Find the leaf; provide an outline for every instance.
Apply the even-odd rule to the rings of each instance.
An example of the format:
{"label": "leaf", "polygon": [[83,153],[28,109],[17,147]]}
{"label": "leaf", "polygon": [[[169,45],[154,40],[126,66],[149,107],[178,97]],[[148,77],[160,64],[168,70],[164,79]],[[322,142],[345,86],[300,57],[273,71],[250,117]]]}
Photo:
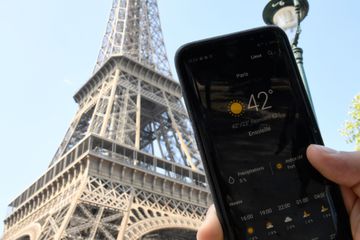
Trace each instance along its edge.
{"label": "leaf", "polygon": [[355,146],[356,150],[360,150],[360,93],[353,98],[349,113],[350,119],[346,121],[345,122],[343,127],[340,131],[341,135],[345,136],[347,144],[348,143],[355,143]]}

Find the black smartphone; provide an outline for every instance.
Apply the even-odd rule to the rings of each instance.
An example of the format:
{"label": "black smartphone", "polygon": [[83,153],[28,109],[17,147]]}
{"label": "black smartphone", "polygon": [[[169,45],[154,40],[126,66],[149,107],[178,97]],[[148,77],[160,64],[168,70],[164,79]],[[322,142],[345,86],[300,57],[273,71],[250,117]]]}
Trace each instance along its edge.
{"label": "black smartphone", "polygon": [[269,26],[191,43],[180,48],[176,55],[176,67],[183,90],[184,99],[188,109],[214,201],[226,239],[242,240],[274,239],[281,240],[321,240],[330,239],[343,240],[352,239],[349,223],[349,218],[345,209],[339,187],[326,179],[309,164],[306,155],[306,148],[312,143],[323,144],[317,123],[286,35],[279,27]]}

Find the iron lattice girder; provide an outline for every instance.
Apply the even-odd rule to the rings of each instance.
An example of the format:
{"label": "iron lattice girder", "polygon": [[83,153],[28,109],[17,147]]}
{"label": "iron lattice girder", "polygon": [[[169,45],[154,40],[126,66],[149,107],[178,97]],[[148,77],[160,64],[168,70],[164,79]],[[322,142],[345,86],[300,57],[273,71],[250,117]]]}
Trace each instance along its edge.
{"label": "iron lattice girder", "polygon": [[156,0],[114,0],[113,3],[106,31],[104,36],[99,54],[94,70],[95,73],[111,56],[118,55],[124,55],[150,68],[154,71],[166,76],[171,77],[171,73],[162,34],[157,2]]}
{"label": "iron lattice girder", "polygon": [[181,97],[181,88],[179,83],[166,76],[165,76],[142,64],[130,58],[125,55],[116,55],[109,58],[99,70],[87,81],[74,96],[75,101],[81,105],[82,100],[90,93],[97,89],[99,84],[110,74],[112,73],[113,69],[119,68],[135,77],[141,79],[150,84],[179,98]]}
{"label": "iron lattice girder", "polygon": [[[41,204],[30,210],[22,208],[17,210],[26,213],[12,225],[7,224],[5,239],[20,232],[22,228],[32,222],[40,222],[42,231],[38,239],[51,239],[55,236],[73,238],[78,237],[89,238],[102,235],[102,239],[115,239],[119,233],[119,227],[128,211],[128,218],[123,239],[137,239],[146,234],[161,229],[178,227],[195,230],[200,224],[206,212],[210,200],[208,191],[203,188],[204,198],[192,197],[184,192],[180,184],[175,188],[170,184],[170,180],[150,178],[153,182],[162,181],[160,185],[151,183],[144,184],[145,175],[134,177],[134,172],[129,168],[122,168],[123,177],[121,181],[105,173],[109,173],[108,164],[100,162],[109,160],[85,157],[75,161],[75,165],[70,165],[71,169],[82,164],[82,170],[78,170],[77,177],[58,185],[56,189],[43,188],[43,191],[51,191]],[[55,178],[55,183],[59,183],[58,179],[62,179],[63,175],[68,173],[64,171]],[[113,174],[117,175],[118,171],[114,169]],[[72,199],[64,203],[63,199]],[[43,208],[47,211],[38,211]],[[191,188],[196,191],[201,189]],[[72,191],[76,185],[76,190]],[[63,225],[63,231],[60,230]]]}
{"label": "iron lattice girder", "polygon": [[[79,160],[88,155],[100,159],[107,159],[107,161],[113,161],[114,164],[103,164],[104,160],[96,163],[98,164],[93,169],[96,173],[105,167],[110,177],[122,180],[120,172],[124,169],[129,168],[136,172],[148,173],[143,180],[148,176],[158,176],[158,180],[167,177],[167,181],[173,182],[177,182],[181,185],[193,188],[197,188],[201,191],[207,192],[206,187],[205,175],[201,172],[195,171],[189,168],[157,157],[140,151],[135,150],[135,149],[95,135],[91,135],[81,140],[70,152],[64,156],[36,181],[13,201],[9,204],[13,209],[12,216],[18,210],[35,206],[39,207],[41,202],[49,198],[50,194],[60,187],[65,186],[65,183],[73,183],[72,194],[80,183],[74,183],[74,181],[83,169],[85,165]],[[119,170],[119,175],[112,175],[115,171],[117,166],[121,168]],[[151,181],[149,187],[153,187]],[[124,168],[120,167],[124,165]]]}
{"label": "iron lattice girder", "polygon": [[[116,227],[110,222],[116,220],[120,222],[126,212],[132,211],[128,217],[128,230],[126,234],[139,237],[146,233],[150,232],[165,226],[175,228],[180,225],[188,229],[199,224],[205,213],[207,207],[211,200],[209,191],[205,188],[205,177],[200,184],[195,172],[191,173],[191,169],[183,167],[183,171],[177,171],[181,166],[174,163],[172,167],[167,167],[170,173],[157,172],[157,166],[164,166],[160,162],[165,160],[155,159],[151,162],[145,159],[138,158],[140,153],[115,143],[110,144],[110,150],[101,150],[96,146],[108,146],[108,140],[90,136],[82,141],[68,155],[63,157],[49,172],[53,177],[49,178],[49,182],[43,182],[43,187],[33,193],[29,192],[30,188],[23,195],[29,197],[23,202],[19,202],[14,212],[6,220],[6,233],[14,234],[32,222],[42,222],[42,229],[48,229],[43,234],[45,240],[49,235],[58,234],[62,225],[65,232],[71,235],[78,231],[86,231],[90,225],[94,228],[95,220],[85,221],[88,217],[76,215],[76,210],[80,203],[89,206],[103,206],[107,209],[113,209],[111,215],[102,216],[102,223],[105,229]],[[174,179],[176,172],[194,178],[192,183],[182,178]],[[123,159],[117,149],[122,149]],[[106,231],[100,230],[103,236],[107,235]],[[64,210],[68,217],[64,219]],[[40,187],[40,182],[34,183]],[[128,207],[130,201],[132,209]],[[134,196],[131,201],[131,193]],[[36,201],[41,198],[40,203]]]}
{"label": "iron lattice girder", "polygon": [[170,161],[178,162],[196,169],[202,169],[200,158],[186,111],[181,101],[181,93],[179,84],[159,74],[124,56],[111,57],[98,73],[83,86],[74,97],[80,103],[80,108],[75,119],[67,133],[51,164],[53,164],[82,138],[87,135],[94,133],[124,144],[150,152]]}
{"label": "iron lattice girder", "polygon": [[[150,103],[155,104],[154,109],[159,113],[155,114],[148,113],[146,116],[142,120],[146,119],[146,123],[150,122],[155,123],[156,127],[154,133],[156,132],[155,138],[153,135],[152,139],[160,139],[159,141],[166,145],[167,152],[171,154],[174,149],[168,144],[170,143],[169,136],[163,133],[159,135],[163,131],[167,132],[172,129],[172,136],[176,139],[176,129],[174,129],[174,122],[176,127],[177,128],[181,128],[183,133],[188,131],[187,117],[184,110],[179,102],[177,97],[159,88],[144,81],[139,84],[139,79],[125,72],[117,75],[121,81],[119,84],[113,85],[120,89],[127,91],[129,96],[132,94],[133,100],[129,99],[128,104],[131,103],[130,107],[135,108],[137,105],[134,100],[139,93],[143,94],[143,101],[150,101]],[[98,105],[95,105],[88,107],[88,111],[84,111],[80,108],[79,120],[75,120],[78,125],[74,124],[71,124],[76,141],[70,141],[75,138],[68,138],[68,144],[71,143],[72,148],[68,148],[67,153],[65,154],[50,166],[49,171],[19,197],[20,203],[18,199],[14,201],[14,206],[22,205],[22,209],[26,209],[25,213],[20,214],[13,218],[8,222],[16,222],[28,214],[30,205],[36,205],[34,199],[32,204],[26,201],[31,198],[31,194],[39,189],[54,178],[56,174],[66,169],[74,160],[75,156],[80,156],[82,151],[83,152],[87,151],[85,145],[90,149],[97,150],[91,147],[89,142],[84,141],[84,138],[89,134],[78,129],[83,129],[86,125],[82,119],[89,119],[91,114],[98,114],[101,118],[105,115],[95,110]],[[178,176],[186,180],[190,175],[188,173],[184,174],[184,171],[175,170],[180,167],[172,168],[171,164],[167,166],[166,159],[171,161],[173,157],[168,158],[162,152],[164,160],[161,161],[157,160],[155,165],[146,167],[147,171],[153,171],[159,168],[159,161],[164,163],[157,174],[168,174],[167,176],[172,178]],[[115,81],[114,68],[111,75],[109,75],[108,80],[104,80],[102,85],[103,89],[98,91],[98,96],[92,97],[94,99],[98,98],[98,100],[93,102],[99,103],[99,98],[109,99],[111,80]],[[52,218],[49,218],[47,228],[50,232],[50,235],[59,228]],[[46,190],[48,196],[59,190],[58,188],[60,180],[55,183],[52,183],[50,189]],[[111,157],[111,149],[105,147],[99,152],[101,157],[105,156]],[[137,164],[143,162],[136,159],[135,155],[130,156],[125,156],[131,164]],[[191,138],[183,140],[188,146],[192,146],[192,152],[196,150],[192,144],[193,140]],[[156,118],[156,116],[161,116],[161,110],[166,114],[166,118]],[[102,105],[99,109],[103,109],[107,108],[107,104],[99,104]],[[169,226],[175,224],[174,220],[168,219],[165,221],[172,222]],[[99,198],[93,200],[92,204],[98,204]],[[134,179],[136,175],[136,171],[131,173]],[[99,130],[101,127],[102,121],[100,119],[99,124]],[[54,208],[59,208],[59,205],[54,204]],[[133,120],[131,125],[135,125],[135,120]],[[116,138],[114,142],[109,145],[117,143]],[[135,126],[132,129],[135,135]],[[132,112],[135,113],[132,109],[128,109]],[[124,103],[120,100],[120,105]],[[141,88],[136,88],[136,86],[140,86]],[[175,142],[176,146],[180,145]],[[187,136],[191,137],[191,133]],[[63,177],[61,181],[65,181]],[[151,183],[156,185],[156,182]],[[48,238],[45,235],[44,239]],[[150,118],[152,114],[153,119]],[[103,136],[107,138],[110,136]],[[47,201],[48,197],[44,199]],[[50,175],[47,173],[53,173]],[[166,194],[164,191],[162,194]],[[106,235],[108,233],[102,233]]]}
{"label": "iron lattice girder", "polygon": [[195,230],[203,219],[207,208],[211,201],[201,163],[186,111],[181,101],[181,91],[179,83],[172,80],[162,36],[156,0],[114,0],[107,29],[93,75],[73,97],[80,106],[66,134],[47,171],[9,205],[13,210],[5,220],[5,231],[4,240],[20,238],[43,239],[73,239],[77,238],[96,239],[139,239],[147,234],[150,238],[155,235],[167,238],[164,229],[179,229]]}

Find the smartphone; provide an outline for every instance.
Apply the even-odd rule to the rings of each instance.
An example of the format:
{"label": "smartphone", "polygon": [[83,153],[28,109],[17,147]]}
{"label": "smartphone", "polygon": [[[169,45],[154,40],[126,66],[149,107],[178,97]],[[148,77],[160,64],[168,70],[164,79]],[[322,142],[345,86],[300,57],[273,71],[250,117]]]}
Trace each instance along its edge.
{"label": "smartphone", "polygon": [[243,240],[273,239],[280,240],[321,240],[330,239],[343,240],[352,239],[348,217],[338,186],[326,179],[315,170],[307,160],[306,149],[312,143],[323,144],[320,132],[286,35],[279,27],[269,26],[186,44],[177,51],[176,58],[176,66],[186,105],[188,109],[214,202],[226,239]]}

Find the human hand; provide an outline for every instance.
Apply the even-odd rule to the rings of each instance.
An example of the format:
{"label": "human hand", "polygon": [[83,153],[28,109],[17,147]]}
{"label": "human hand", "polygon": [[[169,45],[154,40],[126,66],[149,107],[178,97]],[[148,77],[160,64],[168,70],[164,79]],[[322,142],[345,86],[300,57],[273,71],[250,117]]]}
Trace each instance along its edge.
{"label": "human hand", "polygon": [[223,240],[223,234],[221,225],[217,217],[216,212],[214,205],[211,205],[208,210],[204,221],[201,226],[198,230],[197,235],[197,240]]}
{"label": "human hand", "polygon": [[[354,240],[360,240],[360,152],[341,152],[318,145],[310,145],[307,150],[307,156],[310,162],[323,176],[340,185],[340,187],[344,201],[344,203],[349,215],[352,234]],[[197,240],[223,240],[223,233],[213,204],[209,209],[205,219],[197,234]]]}
{"label": "human hand", "polygon": [[307,150],[307,156],[310,162],[323,176],[339,185],[341,190],[345,206],[349,215],[352,235],[354,240],[360,240],[360,152],[339,152],[335,150],[317,145],[310,145]]}

